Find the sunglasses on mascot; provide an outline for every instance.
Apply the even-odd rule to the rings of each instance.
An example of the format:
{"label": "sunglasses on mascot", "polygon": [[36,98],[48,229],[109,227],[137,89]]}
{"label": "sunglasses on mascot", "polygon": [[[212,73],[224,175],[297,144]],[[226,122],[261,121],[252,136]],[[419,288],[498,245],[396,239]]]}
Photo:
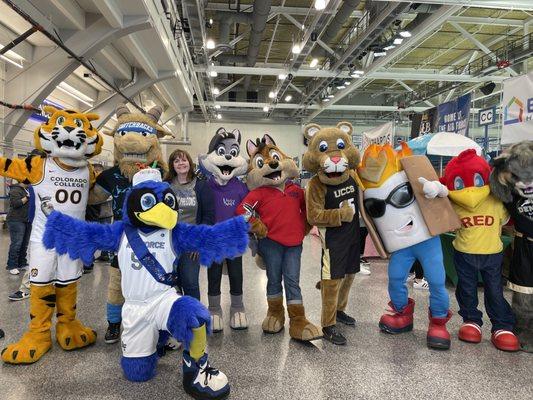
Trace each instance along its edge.
{"label": "sunglasses on mascot", "polygon": [[413,203],[415,199],[412,187],[408,181],[399,185],[393,189],[386,199],[368,198],[364,200],[364,206],[368,214],[373,218],[377,218],[381,217],[385,214],[387,203],[398,209],[404,208]]}

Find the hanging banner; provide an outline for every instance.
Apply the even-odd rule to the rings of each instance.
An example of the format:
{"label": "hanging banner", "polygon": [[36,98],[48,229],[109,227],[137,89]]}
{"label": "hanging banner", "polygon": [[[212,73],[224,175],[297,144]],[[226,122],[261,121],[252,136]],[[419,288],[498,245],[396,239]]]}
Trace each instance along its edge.
{"label": "hanging banner", "polygon": [[410,137],[415,138],[422,135],[430,133],[435,133],[436,131],[438,113],[437,112],[437,107],[434,107],[421,113],[413,114],[412,119],[411,129],[411,133]]}
{"label": "hanging banner", "polygon": [[382,145],[388,143],[393,145],[393,122],[389,122],[384,124],[370,130],[366,131],[362,133],[362,142],[360,150],[363,151],[371,144],[378,144]]}
{"label": "hanging banner", "polygon": [[471,97],[470,93],[459,97],[455,100],[438,105],[437,109],[438,111],[438,132],[444,132],[455,133],[468,136],[469,120]]}
{"label": "hanging banner", "polygon": [[526,140],[533,140],[533,71],[531,73],[503,81],[503,127],[502,131],[501,144],[511,144]]}

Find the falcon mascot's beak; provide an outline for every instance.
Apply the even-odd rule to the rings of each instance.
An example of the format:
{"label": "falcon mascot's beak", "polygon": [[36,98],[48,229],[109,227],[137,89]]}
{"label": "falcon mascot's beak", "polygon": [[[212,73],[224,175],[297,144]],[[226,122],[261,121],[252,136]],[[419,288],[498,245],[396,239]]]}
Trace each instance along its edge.
{"label": "falcon mascot's beak", "polygon": [[178,219],[178,213],[163,203],[159,203],[155,205],[155,206],[148,210],[143,212],[136,212],[135,215],[137,219],[147,225],[159,227],[165,229],[170,229],[174,228],[177,223]]}

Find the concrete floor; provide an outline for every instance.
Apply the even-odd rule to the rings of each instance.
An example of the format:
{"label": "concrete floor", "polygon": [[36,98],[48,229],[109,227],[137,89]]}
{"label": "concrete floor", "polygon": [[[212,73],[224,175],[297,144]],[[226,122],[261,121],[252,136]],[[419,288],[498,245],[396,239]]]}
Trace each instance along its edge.
{"label": "concrete floor", "polygon": [[[416,301],[415,331],[397,336],[379,333],[377,322],[387,303],[386,264],[382,262],[372,263],[372,276],[356,276],[347,312],[357,318],[357,328],[341,327],[348,340],[348,346],[340,347],[319,341],[318,346],[304,345],[289,339],[288,328],[277,335],[263,335],[260,325],[266,311],[265,289],[266,281],[265,273],[257,268],[248,253],[245,257],[245,299],[250,327],[247,331],[231,331],[226,317],[226,330],[209,339],[211,363],[229,375],[233,399],[409,399],[533,399],[533,355],[522,353],[511,354],[498,351],[490,344],[490,325],[483,326],[485,338],[481,344],[473,345],[458,341],[456,334],[461,321],[457,314],[457,304],[451,287],[452,310],[455,315],[449,325],[453,336],[452,349],[446,352],[429,350],[425,343],[427,320],[427,292],[419,291],[412,293]],[[78,306],[82,321],[97,331],[100,337],[94,347],[74,352],[65,352],[57,345],[38,363],[28,366],[0,365],[0,386],[3,400],[56,399],[166,399],[187,398],[181,387],[180,353],[174,352],[160,360],[157,377],[150,382],[138,384],[129,382],[123,378],[119,364],[120,346],[104,344],[103,337],[106,328],[105,307],[108,272],[106,264],[97,264],[93,273],[82,277]],[[18,287],[19,279],[0,269],[0,327],[6,331],[6,337],[0,341],[0,347],[20,337],[27,325],[28,301],[12,303],[7,300],[7,295]],[[320,245],[317,238],[306,238],[303,255],[301,283],[309,319],[318,324],[320,313],[320,295],[314,286],[319,274]],[[0,233],[0,261],[4,266],[9,241],[7,233]],[[206,272],[201,273],[202,294],[206,294]],[[224,298],[224,309],[229,310],[229,295]],[[223,280],[223,292],[228,293],[227,279]]]}

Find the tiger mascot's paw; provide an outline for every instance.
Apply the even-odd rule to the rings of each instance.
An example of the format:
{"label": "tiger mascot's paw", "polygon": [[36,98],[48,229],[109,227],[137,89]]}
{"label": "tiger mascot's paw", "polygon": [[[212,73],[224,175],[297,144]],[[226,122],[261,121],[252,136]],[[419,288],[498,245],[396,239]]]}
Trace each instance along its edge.
{"label": "tiger mascot's paw", "polygon": [[28,332],[24,334],[20,341],[9,345],[1,351],[1,355],[3,362],[11,364],[30,364],[39,360],[52,346],[50,330],[45,332]]}
{"label": "tiger mascot's paw", "polygon": [[56,339],[60,346],[65,350],[73,350],[89,346],[95,343],[96,339],[96,332],[90,328],[83,325],[78,319],[67,322],[58,322],[56,326]]}

